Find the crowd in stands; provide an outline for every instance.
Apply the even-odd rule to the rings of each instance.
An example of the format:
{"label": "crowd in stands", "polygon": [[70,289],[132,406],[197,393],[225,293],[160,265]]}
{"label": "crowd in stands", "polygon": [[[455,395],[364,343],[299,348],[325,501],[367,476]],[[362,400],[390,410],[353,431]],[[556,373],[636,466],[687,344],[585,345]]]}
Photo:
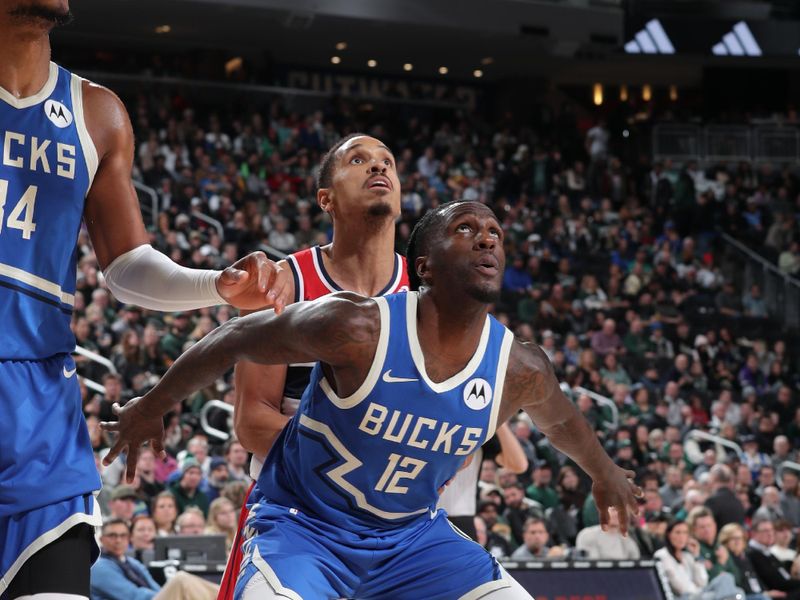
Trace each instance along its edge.
{"label": "crowd in stands", "polygon": [[[198,268],[222,268],[263,245],[284,253],[330,241],[331,223],[316,205],[315,177],[320,155],[343,135],[361,129],[386,141],[393,149],[402,186],[402,216],[397,225],[397,251],[403,252],[413,223],[428,208],[453,199],[482,201],[494,208],[506,231],[507,271],[494,314],[520,338],[541,345],[610,455],[620,465],[635,472],[644,494],[629,537],[621,537],[616,516],[603,532],[586,475],[552,448],[524,414],[511,425],[530,462],[528,471],[518,476],[486,460],[480,470],[477,541],[496,555],[533,560],[572,557],[615,559],[659,556],[677,594],[724,593],[734,585],[753,597],[800,597],[800,568],[795,545],[800,523],[797,453],[800,448],[800,393],[796,341],[771,311],[758,284],[742,289],[741,275],[718,236],[722,230],[756,248],[788,274],[800,274],[800,180],[790,168],[750,164],[704,166],[619,160],[603,120],[588,128],[574,117],[559,118],[547,131],[461,114],[365,118],[342,107],[303,114],[287,110],[279,99],[258,111],[214,113],[182,95],[141,94],[127,103],[138,139],[134,176],[158,192],[158,212],[150,227],[151,244],[179,263]],[[104,469],[103,511],[130,526],[130,552],[146,557],[155,536],[221,532],[231,541],[247,484],[247,453],[235,439],[224,445],[200,431],[198,412],[209,399],[233,400],[230,378],[187,399],[166,417],[167,461],[142,451],[134,485],[121,484],[122,466]],[[236,313],[226,306],[164,316],[116,302],[104,286],[86,234],[82,232],[73,328],[79,345],[110,358],[117,373],[77,356],[79,375],[105,385],[105,395],[83,386],[84,407],[98,461],[111,442],[98,424],[111,416],[111,404],[146,392],[185,349]],[[743,454],[689,436],[695,429],[741,445]],[[192,215],[198,211],[221,223],[221,231]],[[223,414],[215,426],[229,427]]]}

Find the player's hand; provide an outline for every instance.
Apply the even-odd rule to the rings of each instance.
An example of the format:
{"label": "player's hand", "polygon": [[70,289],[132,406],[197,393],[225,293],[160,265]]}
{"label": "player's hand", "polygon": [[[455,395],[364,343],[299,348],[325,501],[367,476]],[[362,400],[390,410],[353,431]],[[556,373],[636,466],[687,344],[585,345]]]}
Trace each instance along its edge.
{"label": "player's hand", "polygon": [[110,465],[119,454],[125,451],[127,457],[126,482],[131,483],[135,474],[139,449],[143,443],[149,442],[156,455],[163,459],[167,457],[163,447],[164,431],[162,415],[150,415],[143,411],[140,406],[141,398],[134,398],[121,407],[117,402],[112,405],[112,410],[120,419],[116,422],[101,422],[102,430],[118,433],[117,441],[102,461],[105,466]]}
{"label": "player's hand", "polygon": [[633,481],[636,474],[632,471],[623,469],[615,465],[604,475],[593,482],[592,491],[596,503],[602,530],[607,532],[609,520],[609,514],[608,509],[612,507],[616,509],[619,521],[620,532],[626,537],[631,518],[639,512],[637,497],[643,497],[643,491]]}
{"label": "player's hand", "polygon": [[216,286],[219,293],[228,303],[239,309],[254,310],[266,308],[274,308],[276,313],[280,314],[287,304],[291,303],[289,280],[291,276],[288,270],[273,261],[268,259],[263,252],[257,251],[244,257],[220,273],[216,281]]}

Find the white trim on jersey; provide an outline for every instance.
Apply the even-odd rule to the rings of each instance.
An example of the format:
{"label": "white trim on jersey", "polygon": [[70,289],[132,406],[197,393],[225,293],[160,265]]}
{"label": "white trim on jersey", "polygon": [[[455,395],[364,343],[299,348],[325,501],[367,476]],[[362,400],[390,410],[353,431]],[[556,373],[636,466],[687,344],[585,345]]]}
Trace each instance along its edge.
{"label": "white trim on jersey", "polygon": [[399,285],[404,273],[403,268],[402,259],[399,254],[395,253],[396,260],[396,264],[395,268],[396,276],[387,289],[387,294],[395,293],[395,291]]}
{"label": "white trim on jersey", "polygon": [[514,341],[514,337],[511,331],[506,329],[504,335],[498,360],[497,373],[495,379],[495,389],[492,407],[486,436],[485,440],[489,440],[495,433],[498,415],[501,404],[504,389],[504,385],[510,353]]}
{"label": "white trim on jersey", "polygon": [[311,253],[315,269],[319,279],[323,284],[331,293],[335,293],[341,291],[330,285],[329,281],[320,264],[323,259],[321,250],[319,246],[312,247]]}
{"label": "white trim on jersey", "polygon": [[457,373],[445,381],[438,383],[433,382],[429,377],[425,368],[425,361],[417,334],[417,314],[418,292],[407,292],[406,308],[407,334],[411,354],[416,367],[423,379],[433,391],[440,394],[451,390],[464,383],[474,373],[481,363],[490,337],[491,322],[487,315],[479,343],[474,354],[463,370]]}
{"label": "white trim on jersey", "polygon": [[325,377],[321,378],[319,385],[322,391],[337,408],[345,410],[353,408],[362,402],[372,391],[378,380],[384,364],[389,342],[390,316],[388,304],[385,298],[381,297],[372,298],[379,307],[380,317],[380,329],[379,338],[372,364],[364,381],[354,393],[345,398],[340,398],[332,388]]}
{"label": "white trim on jersey", "polygon": [[358,507],[385,520],[394,520],[407,518],[412,516],[424,514],[429,511],[429,507],[425,507],[413,512],[387,512],[369,504],[364,493],[345,479],[345,475],[361,467],[363,463],[353,455],[337,437],[327,424],[315,420],[302,413],[299,421],[301,425],[324,436],[334,449],[345,462],[341,465],[326,472],[325,475],[342,489],[353,497]]}
{"label": "white trim on jersey", "polygon": [[304,291],[304,280],[302,272],[296,258],[292,253],[286,257],[287,262],[289,262],[293,268],[296,282],[299,287],[300,288],[295,290],[295,302],[302,302],[305,300]]}
{"label": "white trim on jersey", "polygon": [[301,596],[294,591],[283,586],[273,570],[261,556],[257,546],[255,546],[253,552],[251,560],[254,565],[265,579],[275,593],[291,600],[303,600]]}
{"label": "white trim on jersey", "polygon": [[40,103],[50,97],[54,90],[57,84],[59,72],[58,67],[54,62],[50,62],[48,79],[42,88],[35,95],[22,98],[17,98],[5,89],[0,86],[0,100],[4,101],[12,107],[16,109],[26,109]]}
{"label": "white trim on jersey", "polygon": [[74,513],[57,526],[41,535],[28,545],[20,554],[4,575],[0,579],[0,596],[4,593],[21,567],[37,552],[63,535],[71,528],[81,523],[85,523],[97,527],[102,526],[102,517],[99,505],[95,496],[93,494],[93,514],[81,513]]}
{"label": "white trim on jersey", "polygon": [[512,587],[511,582],[505,579],[500,579],[493,581],[487,582],[481,585],[459,598],[458,600],[477,600],[486,596],[492,592]]}
{"label": "white trim on jersey", "polygon": [[99,165],[99,160],[95,145],[89,134],[85,121],[83,101],[83,89],[82,84],[84,80],[73,73],[72,78],[70,83],[73,109],[74,121],[87,166],[89,181],[87,188],[87,194],[91,187]]}
{"label": "white trim on jersey", "polygon": [[55,297],[61,302],[73,308],[75,301],[74,295],[64,292],[59,284],[50,281],[26,271],[0,262],[0,276],[4,276],[19,281]]}

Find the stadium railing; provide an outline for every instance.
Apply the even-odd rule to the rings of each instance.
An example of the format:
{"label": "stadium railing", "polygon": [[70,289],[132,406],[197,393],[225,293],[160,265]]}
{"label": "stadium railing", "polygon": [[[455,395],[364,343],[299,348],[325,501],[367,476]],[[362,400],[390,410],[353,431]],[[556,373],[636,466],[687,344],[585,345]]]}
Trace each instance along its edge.
{"label": "stadium railing", "polygon": [[212,426],[209,422],[208,417],[211,410],[222,410],[232,415],[234,411],[234,406],[217,399],[213,399],[204,404],[200,412],[200,423],[202,430],[207,434],[225,443],[230,437],[230,433],[223,431]]}
{"label": "stadium railing", "polygon": [[700,162],[733,162],[744,161],[749,162],[800,163],[800,128],[793,125],[766,124],[758,125],[714,125],[702,126],[690,124],[662,123],[654,126],[652,132],[652,151],[655,160],[670,159],[679,163],[684,163],[692,160]]}
{"label": "stadium railing", "polygon": [[599,405],[607,407],[611,414],[612,420],[607,426],[615,431],[619,428],[619,414],[618,409],[614,401],[607,397],[580,386],[576,386],[572,388],[566,383],[562,382],[560,386],[563,392],[569,397],[574,400],[580,395],[586,395]]}
{"label": "stadium railing", "polygon": [[721,233],[721,237],[727,244],[733,258],[737,260],[743,278],[740,289],[747,290],[754,284],[759,285],[770,316],[778,320],[789,329],[796,330],[800,329],[800,280],[793,277],[781,271],[773,264],[728,234]]}
{"label": "stadium railing", "polygon": [[[149,217],[149,221],[154,228],[158,227],[159,201],[157,192],[152,188],[136,180],[132,180],[134,188],[137,190],[137,195],[140,202],[140,206],[143,216]],[[146,196],[149,201],[149,205],[143,201],[142,195]]]}

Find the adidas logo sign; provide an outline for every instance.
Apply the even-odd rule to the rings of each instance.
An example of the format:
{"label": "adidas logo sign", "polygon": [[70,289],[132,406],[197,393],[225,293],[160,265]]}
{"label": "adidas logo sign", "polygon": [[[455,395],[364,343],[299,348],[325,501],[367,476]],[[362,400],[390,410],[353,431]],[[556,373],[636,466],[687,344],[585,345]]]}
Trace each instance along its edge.
{"label": "adidas logo sign", "polygon": [[625,44],[624,48],[627,53],[636,54],[642,53],[649,54],[675,54],[675,49],[672,43],[658,19],[653,19],[646,23],[645,28],[640,31],[635,35],[634,39]]}
{"label": "adidas logo sign", "polygon": [[740,21],[734,26],[732,31],[723,36],[722,41],[716,44],[712,48],[712,54],[719,56],[762,56],[762,51],[748,26],[744,21]]}

